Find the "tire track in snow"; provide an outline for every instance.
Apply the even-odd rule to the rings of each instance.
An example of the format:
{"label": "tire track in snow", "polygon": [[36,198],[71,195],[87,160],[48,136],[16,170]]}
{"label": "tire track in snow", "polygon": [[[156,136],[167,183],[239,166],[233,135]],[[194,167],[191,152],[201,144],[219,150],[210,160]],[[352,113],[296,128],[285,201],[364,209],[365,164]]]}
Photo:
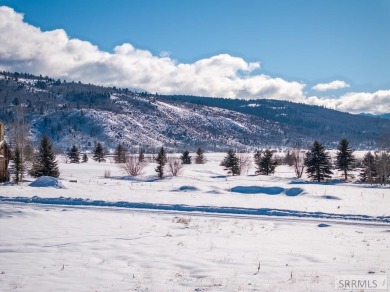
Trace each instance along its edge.
{"label": "tire track in snow", "polygon": [[312,212],[282,209],[262,208],[257,209],[253,208],[224,207],[212,206],[193,206],[181,204],[163,204],[143,203],[119,201],[115,202],[77,198],[67,198],[63,197],[51,198],[44,198],[36,196],[32,197],[8,197],[0,196],[0,202],[9,203],[41,204],[50,205],[57,205],[74,207],[74,206],[97,207],[123,208],[130,209],[136,209],[162,211],[170,211],[192,213],[220,214],[231,215],[258,216],[281,217],[301,218],[327,220],[338,220],[380,223],[390,223],[390,216],[373,216],[354,214],[340,214],[320,212]]}

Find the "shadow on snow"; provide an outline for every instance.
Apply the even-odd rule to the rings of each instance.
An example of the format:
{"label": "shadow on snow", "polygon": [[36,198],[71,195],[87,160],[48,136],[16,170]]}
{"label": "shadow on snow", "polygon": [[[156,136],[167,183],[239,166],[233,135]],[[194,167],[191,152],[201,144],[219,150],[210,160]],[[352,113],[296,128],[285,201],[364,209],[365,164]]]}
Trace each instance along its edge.
{"label": "shadow on snow", "polygon": [[223,207],[205,206],[192,206],[180,204],[163,204],[143,203],[127,202],[123,201],[115,202],[77,198],[67,198],[63,197],[53,198],[44,198],[36,196],[32,197],[8,197],[0,196],[0,202],[17,203],[42,204],[53,205],[82,206],[107,207],[142,209],[156,210],[173,211],[199,212],[227,214],[250,215],[275,216],[284,217],[314,218],[340,220],[352,220],[368,222],[375,222],[390,223],[390,216],[377,216],[377,217],[365,215],[342,214],[338,214],[319,212],[311,212],[281,209],[261,208],[257,209],[253,208]]}
{"label": "shadow on snow", "polygon": [[231,192],[239,193],[244,194],[259,194],[274,195],[278,195],[282,193],[283,193],[288,196],[297,196],[303,193],[303,189],[299,188],[295,188],[285,189],[281,187],[269,187],[249,186],[238,186],[231,188]]}

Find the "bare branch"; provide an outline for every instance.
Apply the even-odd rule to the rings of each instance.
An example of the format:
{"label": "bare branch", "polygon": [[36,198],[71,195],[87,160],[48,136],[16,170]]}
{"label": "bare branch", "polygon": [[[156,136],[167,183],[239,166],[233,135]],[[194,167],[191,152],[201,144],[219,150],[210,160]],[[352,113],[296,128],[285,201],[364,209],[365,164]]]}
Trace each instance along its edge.
{"label": "bare branch", "polygon": [[304,170],[305,168],[304,162],[305,158],[305,156],[304,152],[300,149],[293,149],[291,156],[292,157],[292,161],[295,173],[297,177],[297,178],[301,178]]}
{"label": "bare branch", "polygon": [[241,175],[242,174],[248,171],[252,163],[252,157],[247,154],[243,153],[239,153],[237,154],[238,162],[238,167],[240,171]]}
{"label": "bare branch", "polygon": [[171,175],[176,176],[177,176],[181,173],[183,166],[181,159],[173,157],[168,157],[167,162],[168,171]]}
{"label": "bare branch", "polygon": [[131,155],[127,157],[126,156],[126,161],[125,163],[121,163],[120,162],[119,167],[123,170],[129,175],[132,176],[136,176],[141,175],[144,168],[146,167],[147,163],[146,161],[140,161],[138,155]]}

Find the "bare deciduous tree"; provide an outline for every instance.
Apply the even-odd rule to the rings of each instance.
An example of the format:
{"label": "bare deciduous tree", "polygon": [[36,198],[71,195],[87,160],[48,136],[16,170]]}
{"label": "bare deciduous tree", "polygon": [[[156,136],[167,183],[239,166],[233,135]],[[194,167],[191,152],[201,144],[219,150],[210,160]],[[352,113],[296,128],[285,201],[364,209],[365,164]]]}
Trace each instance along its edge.
{"label": "bare deciduous tree", "polygon": [[168,171],[172,176],[177,176],[181,173],[183,166],[181,159],[173,157],[168,157],[167,161],[167,165]]}
{"label": "bare deciduous tree", "polygon": [[305,162],[305,156],[304,152],[300,149],[293,149],[291,156],[293,158],[291,158],[293,165],[294,170],[297,177],[297,178],[301,178],[305,168],[304,160]]}
{"label": "bare deciduous tree", "polygon": [[132,176],[136,176],[141,175],[144,168],[146,167],[147,163],[146,161],[140,161],[138,155],[131,155],[127,157],[125,163],[123,163],[119,164],[119,167],[123,170],[129,175]]}
{"label": "bare deciduous tree", "polygon": [[239,153],[237,154],[238,162],[238,167],[241,174],[246,173],[249,169],[252,163],[252,157],[247,154],[243,153]]}
{"label": "bare deciduous tree", "polygon": [[25,120],[24,113],[24,108],[20,105],[16,107],[15,113],[16,113],[14,121],[11,125],[11,132],[12,140],[14,148],[18,150],[19,156],[17,160],[18,165],[14,165],[17,169],[18,167],[16,182],[21,182],[23,179],[24,173],[26,170],[26,158],[25,151],[29,141],[28,138],[28,131],[29,133],[28,125]]}
{"label": "bare deciduous tree", "polygon": [[375,165],[377,172],[378,176],[378,180],[380,184],[386,185],[390,177],[390,153],[384,150],[375,153]]}

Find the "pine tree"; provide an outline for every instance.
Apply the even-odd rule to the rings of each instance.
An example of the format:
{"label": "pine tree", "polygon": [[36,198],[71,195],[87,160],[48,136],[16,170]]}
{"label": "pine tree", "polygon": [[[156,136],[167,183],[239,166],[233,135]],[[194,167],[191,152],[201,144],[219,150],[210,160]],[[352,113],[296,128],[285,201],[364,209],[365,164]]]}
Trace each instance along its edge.
{"label": "pine tree", "polygon": [[190,164],[192,163],[191,158],[190,154],[189,156],[190,152],[187,150],[185,151],[184,151],[181,157],[182,163],[185,164]]}
{"label": "pine tree", "polygon": [[369,152],[365,154],[365,155],[362,162],[363,168],[362,172],[360,173],[360,177],[363,182],[368,182],[372,184],[375,179],[377,176],[377,172],[376,167],[374,154],[373,156],[371,152]]}
{"label": "pine tree", "polygon": [[14,156],[14,181],[16,184],[20,184],[18,183],[21,182],[22,178],[23,178],[24,166],[22,159],[22,154],[19,148],[18,147],[15,149]]}
{"label": "pine tree", "polygon": [[267,149],[261,156],[260,154],[260,158],[255,159],[256,165],[257,165],[257,169],[256,174],[268,175],[274,173],[277,165],[277,161],[273,159],[273,153],[271,150]]}
{"label": "pine tree", "polygon": [[232,150],[228,150],[227,155],[224,160],[225,170],[227,170],[229,174],[236,175],[240,175],[240,173],[239,162],[235,152]]}
{"label": "pine tree", "polygon": [[50,176],[58,178],[60,173],[59,172],[58,165],[53,151],[53,147],[48,137],[44,136],[41,141],[37,158],[34,160],[32,168],[30,174],[34,177],[46,176]]}
{"label": "pine tree", "polygon": [[126,150],[124,146],[120,143],[117,147],[115,151],[114,156],[115,163],[125,163],[126,161]]}
{"label": "pine tree", "polygon": [[101,143],[99,141],[96,146],[94,150],[93,158],[96,162],[97,160],[100,164],[100,162],[105,161],[105,156],[104,149]]}
{"label": "pine tree", "polygon": [[196,164],[203,164],[205,163],[204,150],[203,150],[200,148],[198,148],[196,152],[197,155],[195,161]]}
{"label": "pine tree", "polygon": [[80,161],[80,154],[78,149],[76,145],[73,145],[71,149],[69,150],[68,155],[70,162],[71,163],[79,163]]}
{"label": "pine tree", "polygon": [[88,157],[86,153],[84,153],[82,157],[82,162],[84,163],[88,162]]}
{"label": "pine tree", "polygon": [[331,168],[330,158],[323,145],[317,141],[315,141],[310,151],[306,155],[305,162],[306,168],[307,166],[306,172],[310,178],[316,181],[320,182],[328,178],[330,178],[332,173]]}
{"label": "pine tree", "polygon": [[158,164],[155,170],[158,174],[159,179],[162,179],[164,174],[164,169],[165,165],[167,162],[166,152],[164,148],[165,147],[161,147],[161,148],[156,159],[157,164]]}
{"label": "pine tree", "polygon": [[355,157],[354,159],[353,151],[349,146],[349,141],[346,139],[342,139],[339,143],[337,150],[338,148],[338,150],[336,158],[336,165],[338,169],[343,171],[344,173],[345,180],[347,180],[347,175],[348,171],[353,170],[352,164],[355,162]]}

